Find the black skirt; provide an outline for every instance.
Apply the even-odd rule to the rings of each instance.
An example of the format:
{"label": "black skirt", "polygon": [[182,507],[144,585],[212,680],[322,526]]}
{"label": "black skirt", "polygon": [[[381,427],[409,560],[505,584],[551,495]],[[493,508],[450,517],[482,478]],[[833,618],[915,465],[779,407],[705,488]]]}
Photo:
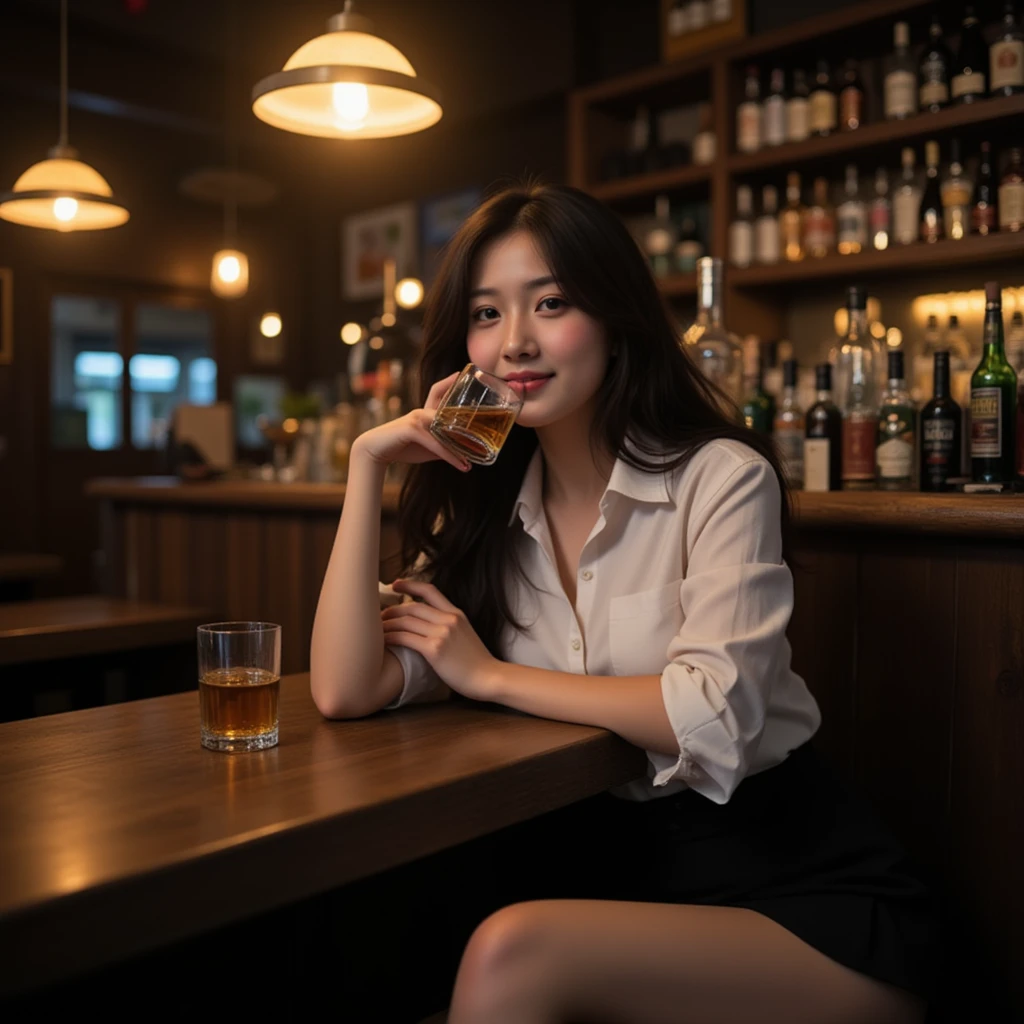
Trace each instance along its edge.
{"label": "black skirt", "polygon": [[505,831],[492,866],[501,880],[501,903],[528,898],[589,898],[745,907],[766,915],[830,958],[854,970],[930,998],[935,988],[939,919],[927,884],[905,851],[864,800],[847,791],[809,743],[792,752],[783,763],[745,779],[725,805],[716,804],[692,790],[645,802],[626,801],[607,793]]}

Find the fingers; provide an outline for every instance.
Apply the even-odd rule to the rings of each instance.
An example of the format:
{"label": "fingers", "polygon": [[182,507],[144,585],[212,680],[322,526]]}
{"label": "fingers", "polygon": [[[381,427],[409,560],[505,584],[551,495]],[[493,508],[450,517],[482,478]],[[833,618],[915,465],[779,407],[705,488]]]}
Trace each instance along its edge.
{"label": "fingers", "polygon": [[443,379],[435,383],[431,388],[424,406],[425,410],[432,413],[436,411],[443,403],[443,399],[462,371],[456,371]]}
{"label": "fingers", "polygon": [[400,634],[414,635],[426,638],[439,638],[443,636],[441,627],[422,619],[411,616],[403,616],[398,618],[382,619],[382,624],[384,639],[386,643],[394,636]]}
{"label": "fingers", "polygon": [[420,410],[415,417],[417,432],[417,441],[421,446],[461,471],[466,472],[470,469],[470,464],[447,448],[431,433],[429,426],[433,416],[425,410]]}
{"label": "fingers", "polygon": [[410,615],[438,625],[453,625],[453,614],[420,602],[407,602],[402,604],[394,605],[381,610],[382,621],[391,621],[406,615]]}
{"label": "fingers", "polygon": [[408,593],[414,597],[420,597],[428,605],[447,613],[458,613],[459,609],[446,598],[433,584],[409,579],[396,579],[392,585],[393,589],[402,593]]}

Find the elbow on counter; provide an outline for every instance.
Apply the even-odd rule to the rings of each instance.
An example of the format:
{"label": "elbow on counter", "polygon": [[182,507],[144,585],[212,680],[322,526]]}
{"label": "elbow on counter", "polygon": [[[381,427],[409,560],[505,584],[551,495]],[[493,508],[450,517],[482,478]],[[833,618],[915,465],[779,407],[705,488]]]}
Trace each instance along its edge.
{"label": "elbow on counter", "polygon": [[336,678],[332,678],[322,670],[318,671],[311,667],[310,676],[310,690],[313,701],[320,713],[327,719],[350,719],[364,717],[378,709],[368,706],[366,699],[355,699]]}

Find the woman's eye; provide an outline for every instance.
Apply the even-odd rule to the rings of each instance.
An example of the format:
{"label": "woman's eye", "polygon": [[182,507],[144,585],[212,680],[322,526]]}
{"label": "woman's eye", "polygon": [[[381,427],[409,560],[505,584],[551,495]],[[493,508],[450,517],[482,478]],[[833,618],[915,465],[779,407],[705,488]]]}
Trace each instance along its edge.
{"label": "woman's eye", "polygon": [[471,313],[471,319],[475,321],[491,320],[495,319],[499,315],[497,310],[493,307],[481,307]]}
{"label": "woman's eye", "polygon": [[556,311],[569,305],[565,300],[559,297],[547,297],[541,301],[538,308],[548,311]]}

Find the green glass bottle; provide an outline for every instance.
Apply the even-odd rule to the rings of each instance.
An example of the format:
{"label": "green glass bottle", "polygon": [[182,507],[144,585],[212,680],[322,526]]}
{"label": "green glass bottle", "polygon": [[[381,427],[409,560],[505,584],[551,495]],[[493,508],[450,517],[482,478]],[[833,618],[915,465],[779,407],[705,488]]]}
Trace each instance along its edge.
{"label": "green glass bottle", "polygon": [[764,436],[771,436],[775,414],[775,401],[763,388],[763,366],[761,358],[759,338],[750,334],[744,341],[743,346],[744,374],[744,402],[742,408],[744,422],[747,427]]}
{"label": "green glass bottle", "polygon": [[1017,377],[1005,356],[1000,287],[997,282],[987,282],[985,286],[986,300],[982,358],[971,379],[971,475],[974,482],[995,483],[1012,483],[1015,470],[1015,444],[1014,415],[1016,403]]}

